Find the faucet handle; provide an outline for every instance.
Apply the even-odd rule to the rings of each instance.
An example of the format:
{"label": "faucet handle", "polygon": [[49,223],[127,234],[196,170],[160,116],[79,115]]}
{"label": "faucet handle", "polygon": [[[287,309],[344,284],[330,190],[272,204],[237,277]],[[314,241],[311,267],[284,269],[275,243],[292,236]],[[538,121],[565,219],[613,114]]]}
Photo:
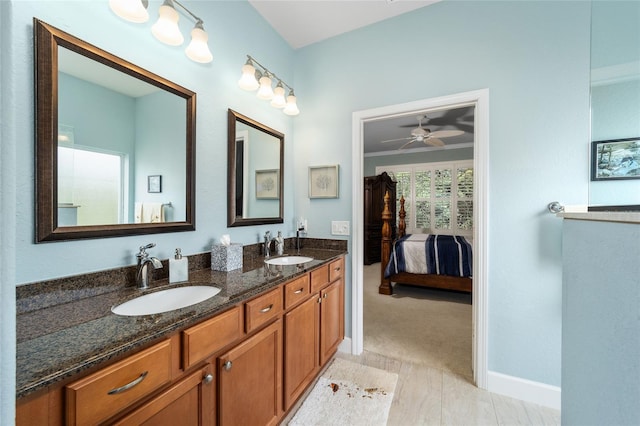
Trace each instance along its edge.
{"label": "faucet handle", "polygon": [[146,249],[152,248],[156,246],[156,244],[154,243],[150,243],[144,246],[140,246],[139,251],[138,255],[136,256],[141,258],[147,256]]}

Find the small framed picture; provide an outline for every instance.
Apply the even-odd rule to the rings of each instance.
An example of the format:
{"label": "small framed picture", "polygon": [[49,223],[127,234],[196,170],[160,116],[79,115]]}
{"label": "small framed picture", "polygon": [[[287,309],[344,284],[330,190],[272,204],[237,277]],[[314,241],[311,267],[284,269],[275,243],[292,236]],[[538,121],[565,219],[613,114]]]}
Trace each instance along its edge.
{"label": "small framed picture", "polygon": [[148,193],[161,193],[162,191],[162,176],[160,175],[149,175],[148,178]]}
{"label": "small framed picture", "polygon": [[268,170],[256,170],[256,199],[279,199],[279,169],[270,169]]}
{"label": "small framed picture", "polygon": [[634,138],[620,139],[597,141],[592,142],[591,165],[591,181],[613,180],[630,179],[640,179],[640,137]]}
{"label": "small framed picture", "polygon": [[309,198],[338,198],[339,178],[339,165],[330,165],[328,166],[315,166],[309,167]]}

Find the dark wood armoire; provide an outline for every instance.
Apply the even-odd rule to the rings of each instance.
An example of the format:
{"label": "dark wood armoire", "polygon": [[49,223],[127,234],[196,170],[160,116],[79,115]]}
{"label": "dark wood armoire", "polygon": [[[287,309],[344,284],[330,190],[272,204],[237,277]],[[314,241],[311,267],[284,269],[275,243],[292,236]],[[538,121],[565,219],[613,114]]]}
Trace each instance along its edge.
{"label": "dark wood armoire", "polygon": [[381,251],[381,237],[382,221],[381,216],[384,205],[383,200],[386,191],[389,191],[391,199],[392,221],[392,238],[395,239],[396,235],[396,183],[385,171],[381,175],[365,177],[364,180],[364,264],[369,265],[380,261]]}

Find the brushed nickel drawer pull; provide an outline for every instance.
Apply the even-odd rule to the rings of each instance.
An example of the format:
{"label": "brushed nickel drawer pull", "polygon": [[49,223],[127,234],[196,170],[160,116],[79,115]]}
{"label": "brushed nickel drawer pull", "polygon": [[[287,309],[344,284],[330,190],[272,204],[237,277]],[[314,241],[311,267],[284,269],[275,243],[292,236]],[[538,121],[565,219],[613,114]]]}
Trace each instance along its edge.
{"label": "brushed nickel drawer pull", "polygon": [[232,362],[230,361],[226,361],[223,366],[223,368],[227,371],[229,371],[232,367]]}
{"label": "brushed nickel drawer pull", "polygon": [[140,376],[131,382],[121,387],[116,388],[111,390],[107,392],[108,395],[112,395],[119,394],[128,390],[134,387],[144,380],[146,377],[148,373],[148,371],[144,371],[146,372],[141,373]]}
{"label": "brushed nickel drawer pull", "polygon": [[260,310],[261,313],[266,313],[270,311],[273,307],[273,304],[270,304],[270,305]]}
{"label": "brushed nickel drawer pull", "polygon": [[297,290],[293,293],[295,294],[299,294],[303,292],[304,288],[301,288]]}
{"label": "brushed nickel drawer pull", "polygon": [[336,271],[340,271],[341,269],[341,267],[337,267],[333,269]]}
{"label": "brushed nickel drawer pull", "polygon": [[213,375],[211,374],[207,374],[203,379],[203,383],[206,384],[210,384],[213,380]]}

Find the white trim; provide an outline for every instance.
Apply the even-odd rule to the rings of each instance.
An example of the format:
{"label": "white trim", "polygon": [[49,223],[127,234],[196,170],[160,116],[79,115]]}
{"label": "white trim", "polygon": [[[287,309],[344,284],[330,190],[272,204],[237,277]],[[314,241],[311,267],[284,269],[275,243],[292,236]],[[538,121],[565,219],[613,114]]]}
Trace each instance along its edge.
{"label": "white trim", "polygon": [[488,371],[488,391],[547,407],[558,410],[561,410],[561,388],[559,387],[503,374],[492,371]]}
{"label": "white trim", "polygon": [[363,226],[362,219],[363,215],[363,130],[365,121],[373,121],[400,114],[417,114],[429,109],[448,109],[464,106],[475,106],[474,192],[474,244],[477,248],[474,252],[473,309],[473,359],[474,381],[479,388],[487,389],[487,361],[488,339],[487,332],[488,314],[488,238],[489,132],[489,89],[482,89],[474,91],[354,112],[352,118],[352,221],[353,225],[352,246],[352,337],[351,353],[357,355],[363,352]]}
{"label": "white trim", "polygon": [[365,158],[382,156],[401,155],[414,153],[421,152],[427,152],[449,150],[453,150],[467,148],[473,148],[474,144],[472,143],[459,143],[461,144],[450,145],[446,145],[442,147],[432,147],[416,148],[404,149],[401,151],[385,151],[366,153],[364,155]]}

